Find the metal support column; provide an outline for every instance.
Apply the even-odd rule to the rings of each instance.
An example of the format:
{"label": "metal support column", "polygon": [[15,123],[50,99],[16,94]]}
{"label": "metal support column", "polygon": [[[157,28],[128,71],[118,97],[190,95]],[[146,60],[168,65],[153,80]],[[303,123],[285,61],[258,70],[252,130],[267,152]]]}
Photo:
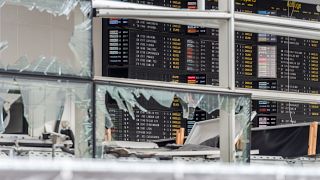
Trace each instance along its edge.
{"label": "metal support column", "polygon": [[197,7],[199,11],[205,11],[205,0],[197,0]]}
{"label": "metal support column", "polygon": [[[219,0],[219,10],[222,11],[229,12],[231,15],[231,19],[223,21],[220,26],[219,31],[219,85],[222,87],[228,88],[231,90],[235,90],[235,58],[234,54],[235,50],[234,23],[234,0]],[[235,111],[234,113],[235,105],[235,99],[228,99],[223,103],[223,107],[220,111],[220,142],[221,160],[224,162],[235,162],[235,147],[234,143],[235,131]]]}

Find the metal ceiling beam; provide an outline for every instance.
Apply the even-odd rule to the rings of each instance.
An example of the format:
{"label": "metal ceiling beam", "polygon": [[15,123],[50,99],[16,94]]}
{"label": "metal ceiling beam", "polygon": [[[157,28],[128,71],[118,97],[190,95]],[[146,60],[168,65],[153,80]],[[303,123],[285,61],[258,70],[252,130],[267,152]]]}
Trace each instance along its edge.
{"label": "metal ceiling beam", "polygon": [[[320,0],[294,0],[294,2],[298,2],[310,4],[316,4],[320,5]],[[289,0],[284,0],[287,1]]]}
{"label": "metal ceiling beam", "polygon": [[248,32],[257,33],[263,33],[276,35],[283,36],[287,37],[287,36],[299,38],[313,39],[320,40],[320,35],[319,30],[311,30],[299,28],[294,28],[286,27],[278,25],[269,25],[256,23],[244,22],[235,22],[235,29],[238,31]]}
{"label": "metal ceiling beam", "polygon": [[281,17],[264,15],[235,12],[235,20],[239,22],[247,22],[255,24],[263,24],[271,26],[278,26],[297,29],[302,29],[315,30],[320,31],[320,23],[318,22],[313,21],[309,21],[298,19],[285,18]]}
{"label": "metal ceiling beam", "polygon": [[92,0],[92,7],[98,9],[128,9],[126,10],[132,9],[136,9],[153,10],[174,10],[174,8],[169,8],[161,6],[148,5],[133,3],[125,2],[110,0]]}
{"label": "metal ceiling beam", "polygon": [[117,78],[96,76],[94,78],[94,82],[103,84],[108,83],[130,84],[132,85],[143,86],[159,88],[165,88],[173,90],[192,90],[196,92],[204,92],[204,91],[208,92],[224,94],[230,94],[250,96],[254,100],[263,100],[283,102],[287,102],[289,101],[293,103],[316,103],[320,104],[320,94],[312,94],[293,92],[288,92],[268,90],[254,89],[236,88],[235,90],[231,90],[227,88],[220,87],[208,85],[193,85],[180,83],[164,82],[159,83],[159,81],[142,80],[122,78]]}
{"label": "metal ceiling beam", "polygon": [[255,100],[263,100],[272,101],[283,102],[300,103],[312,104],[313,103],[320,104],[320,95],[316,94],[312,94],[293,92],[289,92],[277,91],[269,90],[251,89],[237,88],[234,92],[241,93],[251,93],[252,95],[252,99]]}
{"label": "metal ceiling beam", "polygon": [[230,95],[245,96],[249,96],[252,94],[243,93],[237,94],[233,91],[227,88],[217,87],[218,86],[204,85],[197,85],[180,83],[168,82],[163,82],[159,83],[159,81],[143,80],[133,79],[123,78],[103,77],[99,76],[95,76],[94,78],[94,82],[98,84],[104,84],[113,83],[113,84],[117,83],[122,84],[126,84],[132,86],[160,88],[167,89],[173,91],[177,90],[184,91],[188,90],[189,91],[194,91],[198,93],[200,92],[204,92],[210,94],[221,94]]}
{"label": "metal ceiling beam", "polygon": [[[185,24],[213,28],[218,28],[223,23],[229,20],[233,16],[231,10],[230,12],[226,11],[203,11],[203,3],[199,10],[191,10],[171,8],[123,2],[104,0],[93,0],[93,7],[97,9],[97,17],[108,18],[113,17],[139,19],[162,22],[162,23]],[[258,33],[268,33],[276,35],[287,36],[312,39],[320,39],[320,23],[302,20],[285,18],[271,16],[234,12],[235,28],[236,31],[244,31]]]}
{"label": "metal ceiling beam", "polygon": [[172,10],[167,10],[147,9],[149,10],[141,9],[134,9],[136,10],[128,9],[97,9],[97,16],[105,18],[117,17],[118,18],[132,18],[137,19],[150,18],[154,18],[153,22],[154,21],[158,21],[158,18],[164,18],[169,19],[167,20],[171,22],[173,21],[168,18],[184,20],[183,24],[189,24],[188,20],[192,19],[196,19],[200,22],[205,19],[209,19],[228,20],[231,16],[230,14],[222,12],[214,11],[204,11],[182,10],[178,9]]}

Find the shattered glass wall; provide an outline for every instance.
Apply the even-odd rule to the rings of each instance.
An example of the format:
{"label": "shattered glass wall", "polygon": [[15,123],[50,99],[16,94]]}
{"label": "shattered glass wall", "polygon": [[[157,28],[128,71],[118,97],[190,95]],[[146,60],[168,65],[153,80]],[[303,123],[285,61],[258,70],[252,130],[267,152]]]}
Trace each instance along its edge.
{"label": "shattered glass wall", "polygon": [[[145,87],[136,87],[125,84],[114,84],[110,83],[105,85],[99,84],[96,90],[96,127],[97,157],[105,158],[109,152],[115,153],[109,150],[110,146],[117,146],[118,141],[154,142],[175,137],[178,129],[184,128],[186,137],[186,142],[180,149],[180,151],[187,150],[191,151],[200,150],[208,150],[219,151],[219,110],[227,111],[227,113],[236,112],[236,129],[235,144],[237,150],[236,157],[241,162],[245,162],[249,161],[250,142],[249,141],[250,128],[251,100],[249,96],[236,96],[212,92],[201,92],[193,90],[180,90],[164,89]],[[151,150],[150,154],[157,156],[158,151],[167,151],[160,147],[155,146],[157,150]],[[235,109],[229,111],[232,103],[234,104]],[[208,123],[203,127],[202,122]],[[196,129],[192,128],[197,123]],[[129,149],[128,152],[135,150]],[[126,155],[130,156],[130,153]]]}
{"label": "shattered glass wall", "polygon": [[63,76],[63,75],[83,77],[91,77],[92,73],[91,66],[92,62],[92,45],[91,40],[92,36],[91,9],[91,1],[79,0],[0,0],[0,71],[6,71],[22,73],[32,73],[46,75]]}
{"label": "shattered glass wall", "polygon": [[[18,77],[16,78],[0,78],[0,133],[7,133],[7,128],[9,124],[17,125],[22,118],[13,118],[19,115],[27,120],[27,134],[30,137],[42,137],[43,133],[48,133],[55,132],[55,126],[57,121],[61,122],[59,126],[59,130],[63,128],[62,122],[69,124],[69,128],[74,134],[74,145],[75,155],[79,157],[89,157],[91,153],[92,124],[91,111],[91,83],[79,83],[57,80],[32,80]],[[20,98],[21,98],[20,102],[22,102],[23,108],[22,110],[10,107]]]}

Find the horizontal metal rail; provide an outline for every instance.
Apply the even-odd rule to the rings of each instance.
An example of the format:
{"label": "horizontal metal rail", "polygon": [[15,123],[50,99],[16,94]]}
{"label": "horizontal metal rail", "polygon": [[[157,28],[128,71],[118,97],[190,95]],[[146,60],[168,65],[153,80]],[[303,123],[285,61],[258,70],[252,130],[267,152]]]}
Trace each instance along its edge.
{"label": "horizontal metal rail", "polygon": [[319,22],[303,20],[295,19],[285,18],[274,16],[260,15],[256,14],[240,13],[235,13],[235,21],[244,22],[250,22],[256,24],[265,24],[271,26],[278,26],[290,28],[295,29],[302,29],[315,30],[320,31],[320,24]]}
{"label": "horizontal metal rail", "polygon": [[320,5],[320,1],[318,0],[295,0],[295,2],[298,2],[312,4],[316,4]]}
{"label": "horizontal metal rail", "polygon": [[235,91],[235,92],[240,93],[251,93],[252,95],[252,99],[255,100],[261,100],[274,101],[283,102],[302,103],[315,103],[320,104],[320,95],[318,94],[299,93],[295,92],[289,92],[279,91],[269,90],[251,89],[237,88]]}
{"label": "horizontal metal rail", "polygon": [[[176,9],[172,10],[168,10],[146,9],[148,10],[142,9],[137,10],[125,9],[98,9],[97,12],[97,16],[105,18],[115,17],[124,18],[135,18],[139,19],[146,18],[155,18],[154,21],[157,21],[158,18],[163,18],[184,19],[188,20],[191,19],[197,19],[200,21],[204,19],[213,19],[226,20],[232,17],[229,13],[214,11],[202,11],[184,10]],[[188,24],[190,22],[186,21],[184,23]]]}
{"label": "horizontal metal rail", "polygon": [[40,177],[43,179],[52,179],[53,176],[57,179],[69,179],[67,180],[84,179],[90,177],[91,180],[100,179],[103,177],[110,177],[113,179],[159,179],[186,179],[195,180],[200,178],[203,179],[212,179],[213,176],[216,179],[239,179],[254,180],[258,179],[279,180],[284,180],[289,179],[293,180],[306,179],[320,179],[320,172],[317,166],[314,165],[310,167],[296,167],[275,165],[271,166],[263,165],[256,166],[254,165],[248,166],[240,165],[234,166],[209,163],[166,163],[142,161],[129,162],[99,161],[88,160],[84,161],[76,160],[68,161],[22,160],[11,160],[3,159],[0,163],[0,174],[3,179],[36,179]]}
{"label": "horizontal metal rail", "polygon": [[144,88],[142,87],[153,89],[162,89],[170,91],[187,91],[197,93],[204,92],[202,93],[215,94],[225,95],[236,96],[251,96],[251,93],[242,93],[240,92],[238,93],[229,89],[215,86],[207,85],[195,85],[180,83],[166,82],[143,80],[131,79],[121,78],[103,77],[97,76],[93,79],[97,85],[102,84],[100,85],[113,84],[124,85],[128,86],[137,87]]}
{"label": "horizontal metal rail", "polygon": [[277,35],[313,39],[320,39],[320,23],[309,21],[296,19],[292,19],[273,16],[261,15],[236,12],[233,17],[231,17],[231,13],[214,10],[205,11],[181,9],[139,4],[106,0],[93,0],[93,8],[96,8],[98,17],[107,18],[113,17],[138,19],[154,21],[165,23],[193,25],[211,28],[218,28],[220,23],[231,18],[235,19],[235,31],[244,31],[258,33],[267,33]]}
{"label": "horizontal metal rail", "polygon": [[255,14],[239,13],[235,13],[235,27],[237,31],[241,31],[259,33],[265,33],[284,36],[289,36],[302,38],[313,39],[320,39],[320,22],[315,22],[303,20],[284,18],[273,16],[259,15]]}
{"label": "horizontal metal rail", "polygon": [[133,3],[117,1],[109,0],[92,0],[92,7],[98,9],[138,9],[143,10],[141,9],[148,10],[174,10],[174,8],[169,8],[160,6],[148,5]]}
{"label": "horizontal metal rail", "polygon": [[234,90],[229,90],[231,89],[216,86],[206,85],[193,85],[180,83],[164,82],[145,80],[130,79],[120,78],[104,77],[96,76],[93,80],[98,84],[105,84],[110,83],[127,84],[133,86],[153,88],[161,88],[168,89],[173,91],[178,90],[182,91],[189,90],[196,92],[209,92],[218,94],[235,95],[233,96],[245,95],[243,96],[251,95],[252,100],[262,100],[283,102],[302,103],[313,103],[320,104],[320,95],[316,94],[312,94],[292,92],[288,92],[268,90],[250,89],[238,88]]}

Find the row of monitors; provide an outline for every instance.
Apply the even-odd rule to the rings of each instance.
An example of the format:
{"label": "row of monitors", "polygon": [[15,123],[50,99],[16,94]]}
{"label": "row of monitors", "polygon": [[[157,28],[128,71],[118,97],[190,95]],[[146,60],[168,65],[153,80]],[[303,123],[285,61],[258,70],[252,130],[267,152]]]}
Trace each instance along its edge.
{"label": "row of monitors", "polygon": [[[172,81],[193,84],[207,84],[218,85],[219,62],[218,30],[214,29],[138,20],[113,18],[103,20],[103,75],[108,76],[165,81]],[[316,40],[244,32],[236,32],[236,68],[237,72],[236,87],[276,90],[291,91],[311,93],[319,93],[319,54],[320,42]],[[144,141],[173,137],[176,129],[182,127],[186,127],[186,135],[190,130],[194,122],[217,117],[218,111],[213,116],[198,110],[193,120],[187,120],[177,115],[182,113],[180,109],[158,110],[156,106],[149,106],[156,110],[146,113],[136,111],[137,117],[133,120],[124,112],[115,109],[110,111],[111,116],[118,120],[114,130],[119,140],[127,140]],[[266,101],[254,101],[252,108],[258,112],[258,116],[254,119],[253,126],[269,126],[294,122],[301,122],[317,120],[320,108],[314,105],[306,104],[281,103]],[[285,17],[285,11],[290,11],[293,18],[312,20],[318,21],[317,6],[305,4],[271,0],[267,2],[262,0],[252,1],[236,0],[236,11],[280,16]],[[162,1],[150,1],[129,1],[132,2],[180,8],[196,9],[196,1]],[[207,1],[206,9],[217,9],[217,1]],[[115,104],[107,101],[107,106],[114,106]],[[288,77],[291,81],[288,87]],[[154,113],[159,113],[155,117]]]}
{"label": "row of monitors", "polygon": [[[218,70],[219,48],[218,41],[213,38],[195,38],[188,36],[150,32],[149,31],[141,32],[136,30],[120,29],[115,29],[106,27],[104,32],[108,32],[104,35],[103,66],[103,76],[117,76],[112,74],[118,70],[135,67],[143,67],[147,69],[152,69],[159,72],[163,70],[177,75],[181,75],[191,73],[201,73],[210,74],[210,76],[218,76]],[[319,63],[320,57],[319,53],[320,41],[316,40],[296,38],[290,38],[282,36],[278,36],[241,32],[236,32],[236,49],[235,56],[237,76],[243,76],[243,78],[255,77],[260,78],[274,78],[287,79],[288,77],[293,80],[301,80],[315,82],[319,82]],[[125,31],[125,36],[122,35]]]}

